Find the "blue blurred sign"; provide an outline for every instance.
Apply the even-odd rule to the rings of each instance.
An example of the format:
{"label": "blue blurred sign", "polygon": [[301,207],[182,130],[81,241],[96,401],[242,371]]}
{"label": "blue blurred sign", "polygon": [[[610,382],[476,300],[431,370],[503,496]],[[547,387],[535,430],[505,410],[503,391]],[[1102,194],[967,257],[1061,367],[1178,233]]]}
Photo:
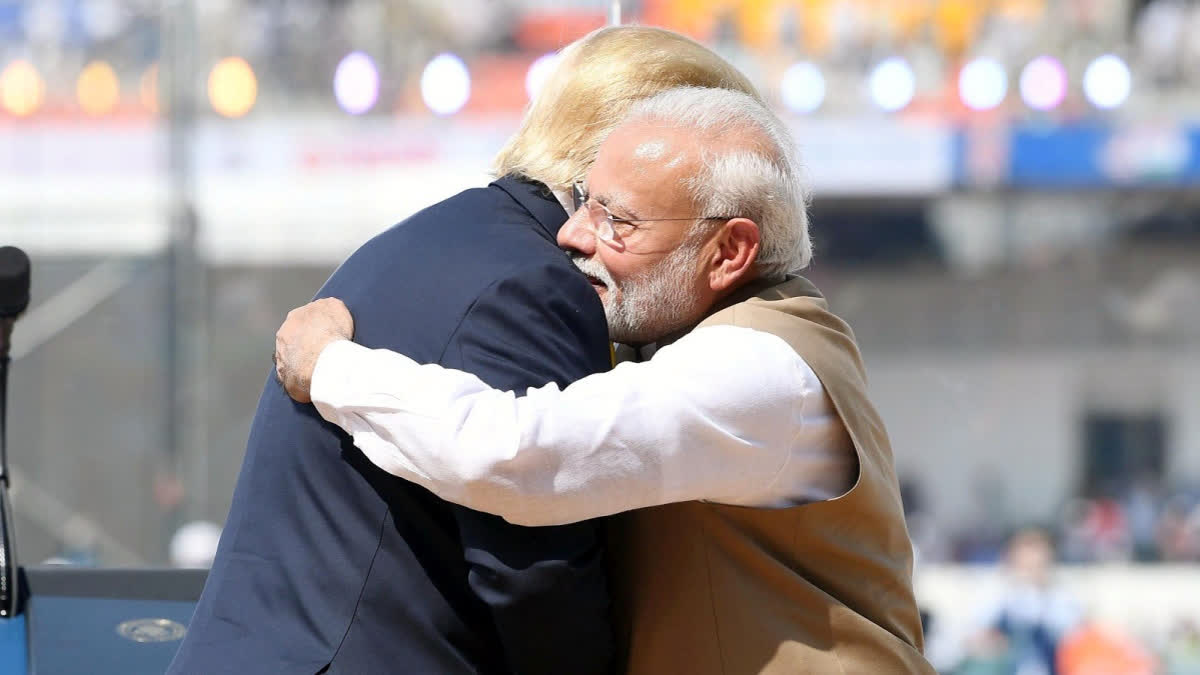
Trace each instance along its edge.
{"label": "blue blurred sign", "polygon": [[1149,124],[1115,128],[1092,124],[1067,126],[1021,126],[1012,128],[964,129],[958,133],[954,145],[956,182],[963,187],[987,187],[999,185],[1019,188],[1056,189],[1130,187],[1169,188],[1200,184],[1200,127],[1188,127],[1170,124]]}

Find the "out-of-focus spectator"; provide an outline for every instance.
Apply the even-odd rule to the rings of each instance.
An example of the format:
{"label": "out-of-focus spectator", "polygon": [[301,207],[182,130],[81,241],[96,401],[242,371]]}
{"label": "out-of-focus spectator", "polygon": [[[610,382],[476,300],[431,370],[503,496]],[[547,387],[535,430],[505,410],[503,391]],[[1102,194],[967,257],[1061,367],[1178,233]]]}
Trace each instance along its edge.
{"label": "out-of-focus spectator", "polygon": [[1183,495],[1178,495],[1168,501],[1158,525],[1158,541],[1163,560],[1171,562],[1183,562],[1200,560],[1200,504],[1192,505],[1192,500]]}
{"label": "out-of-focus spectator", "polygon": [[1003,575],[998,585],[977,610],[976,629],[968,641],[968,659],[961,673],[1002,673],[1020,675],[1056,675],[1056,651],[1060,643],[1081,621],[1081,610],[1075,598],[1054,581],[1055,550],[1049,534],[1041,529],[1029,528],[1017,532],[1009,541]]}
{"label": "out-of-focus spectator", "polygon": [[1115,627],[1095,622],[1089,622],[1070,634],[1063,640],[1058,653],[1058,672],[1062,675],[1153,675],[1156,671],[1156,663],[1152,655],[1132,637]]}
{"label": "out-of-focus spectator", "polygon": [[1128,519],[1121,503],[1114,499],[1104,498],[1092,501],[1087,516],[1087,525],[1092,538],[1095,560],[1106,562],[1125,561],[1130,559],[1132,546]]}
{"label": "out-of-focus spectator", "polygon": [[1163,672],[1167,675],[1192,675],[1200,672],[1200,627],[1193,620],[1183,620],[1176,624],[1168,640],[1163,653]]}
{"label": "out-of-focus spectator", "polygon": [[1159,549],[1157,540],[1160,506],[1163,500],[1159,483],[1151,476],[1142,476],[1135,481],[1124,502],[1124,506],[1127,518],[1134,559],[1141,562],[1156,561],[1159,557]]}
{"label": "out-of-focus spectator", "polygon": [[1122,503],[1114,499],[1102,498],[1093,500],[1079,500],[1071,502],[1065,510],[1063,530],[1064,560],[1075,563],[1126,561],[1130,559],[1132,547],[1129,519]]}
{"label": "out-of-focus spectator", "polygon": [[1080,563],[1091,562],[1094,558],[1087,516],[1090,502],[1080,499],[1072,499],[1063,507],[1061,519],[1060,558],[1065,563]]}
{"label": "out-of-focus spectator", "polygon": [[1186,8],[1180,0],[1157,0],[1146,7],[1138,19],[1136,28],[1138,45],[1142,59],[1151,75],[1160,82],[1174,82],[1179,74],[1179,61],[1182,50],[1186,15]]}

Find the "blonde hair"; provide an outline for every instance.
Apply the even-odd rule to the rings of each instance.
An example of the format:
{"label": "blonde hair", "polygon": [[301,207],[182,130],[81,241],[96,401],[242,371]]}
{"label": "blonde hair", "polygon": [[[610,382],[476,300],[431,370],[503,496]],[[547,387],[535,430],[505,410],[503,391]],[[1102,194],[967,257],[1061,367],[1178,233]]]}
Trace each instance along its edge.
{"label": "blonde hair", "polygon": [[749,80],[719,55],[687,37],[668,30],[638,26],[619,26],[599,29],[569,45],[561,54],[559,63],[529,107],[520,128],[496,156],[493,169],[496,176],[517,175],[540,182],[554,190],[567,190],[574,181],[584,179],[604,139],[624,118],[630,107],[638,101],[682,85],[740,91],[761,102],[761,97]]}

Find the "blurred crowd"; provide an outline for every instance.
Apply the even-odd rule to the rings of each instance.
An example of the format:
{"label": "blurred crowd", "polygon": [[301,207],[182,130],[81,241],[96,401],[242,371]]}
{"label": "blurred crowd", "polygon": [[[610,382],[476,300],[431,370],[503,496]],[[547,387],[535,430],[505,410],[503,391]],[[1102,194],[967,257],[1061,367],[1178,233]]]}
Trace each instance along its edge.
{"label": "blurred crowd", "polygon": [[[30,61],[45,75],[49,96],[71,97],[80,68],[97,58],[113,63],[119,77],[135,86],[146,70],[163,58],[167,41],[179,39],[164,32],[164,7],[191,6],[195,17],[178,35],[195,42],[195,62],[201,71],[229,55],[246,59],[260,77],[263,105],[329,104],[331,76],[345,54],[361,49],[379,64],[382,97],[395,103],[377,108],[376,114],[405,109],[424,65],[439,51],[460,53],[476,74],[520,89],[529,61],[605,23],[611,3],[606,0],[460,0],[451,4],[427,0],[212,0],[176,5],[144,0],[0,0],[0,65],[17,58]],[[826,113],[863,113],[871,107],[861,96],[862,82],[881,60],[898,55],[913,66],[918,104],[945,114],[952,101],[960,67],[969,59],[985,56],[1002,64],[1014,86],[1021,67],[1042,54],[1060,59],[1076,90],[1086,67],[1101,54],[1114,53],[1129,61],[1135,75],[1135,98],[1150,106],[1163,93],[1171,96],[1170,108],[1200,109],[1196,94],[1200,78],[1200,2],[1193,0],[844,0],[624,0],[624,19],[677,29],[719,48],[778,100],[784,71],[798,60],[815,62],[829,82]],[[1005,109],[1015,116],[1030,114],[1018,104]],[[1073,92],[1077,110],[1084,110],[1078,90]]]}
{"label": "blurred crowd", "polygon": [[[1047,529],[1057,540],[1061,562],[1073,564],[1135,562],[1200,563],[1200,487],[1167,489],[1157,480],[1143,477],[1115,495],[1074,498],[1061,508],[1055,522],[1046,524]],[[981,513],[978,520],[952,529],[934,523],[939,520],[926,506],[914,484],[904,486],[910,531],[922,562],[994,563],[1004,558],[1006,541],[1014,525],[1004,522],[1003,507],[988,514]]]}
{"label": "blurred crowd", "polygon": [[1174,616],[1165,633],[1142,630],[1089,616],[1085,603],[1057,579],[1055,572],[1056,554],[1050,533],[1032,527],[1018,531],[1007,542],[995,579],[971,609],[971,619],[966,626],[944,626],[936,616],[927,616],[927,654],[939,672],[959,675],[1152,675],[1157,673],[1184,675],[1200,673],[1200,625],[1193,616]]}
{"label": "blurred crowd", "polygon": [[1128,561],[1149,562],[1200,562],[1200,492],[1193,490],[1165,491],[1149,481],[1137,483],[1123,499],[1107,498],[1074,501],[1066,507],[1060,535],[1063,561],[1071,563]]}

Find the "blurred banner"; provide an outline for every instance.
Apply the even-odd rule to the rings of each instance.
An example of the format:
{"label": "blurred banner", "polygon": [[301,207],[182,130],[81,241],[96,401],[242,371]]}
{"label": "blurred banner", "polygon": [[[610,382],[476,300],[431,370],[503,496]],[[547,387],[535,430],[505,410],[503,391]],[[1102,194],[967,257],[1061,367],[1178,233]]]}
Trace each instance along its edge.
{"label": "blurred banner", "polygon": [[[202,247],[214,260],[334,262],[365,238],[436,200],[486,182],[491,155],[499,148],[517,120],[456,121],[450,134],[448,121],[434,118],[364,120],[350,128],[336,121],[274,119],[269,121],[205,122],[196,129],[193,151]],[[1125,188],[1179,189],[1200,185],[1200,126],[1147,124],[1114,127],[1091,124],[1047,126],[971,127],[893,120],[836,120],[825,118],[790,122],[816,197],[932,197],[952,189],[1010,188],[1035,190]],[[44,123],[0,128],[0,237],[44,253],[143,253],[160,249],[166,236],[162,219],[167,185],[162,169],[166,131],[154,126],[132,125],[104,128]],[[246,247],[246,236],[254,237],[258,245]]]}
{"label": "blurred banner", "polygon": [[1142,187],[1149,188],[1184,188],[1200,184],[1200,126],[1193,125],[1148,123],[1114,127],[1089,124],[1050,127],[1024,126],[1002,129],[964,130],[955,135],[954,164],[958,184],[963,187],[998,186],[1037,189]]}
{"label": "blurred banner", "polygon": [[[400,120],[364,120],[350,128],[333,121],[275,119],[267,121],[205,122],[196,129],[193,154],[202,251],[215,262],[335,262],[373,234],[437,200],[487,182],[490,159],[516,125],[516,120],[453,123],[435,118]],[[154,126],[129,125],[110,129],[46,123],[35,126],[0,127],[0,146],[11,150],[0,155],[0,237],[40,253],[56,255],[142,253],[158,250],[167,239],[160,215],[165,210],[167,183],[162,167],[166,131]],[[885,120],[852,121],[815,120],[792,124],[813,191],[822,196],[931,196],[953,185],[953,133],[944,127]]]}

